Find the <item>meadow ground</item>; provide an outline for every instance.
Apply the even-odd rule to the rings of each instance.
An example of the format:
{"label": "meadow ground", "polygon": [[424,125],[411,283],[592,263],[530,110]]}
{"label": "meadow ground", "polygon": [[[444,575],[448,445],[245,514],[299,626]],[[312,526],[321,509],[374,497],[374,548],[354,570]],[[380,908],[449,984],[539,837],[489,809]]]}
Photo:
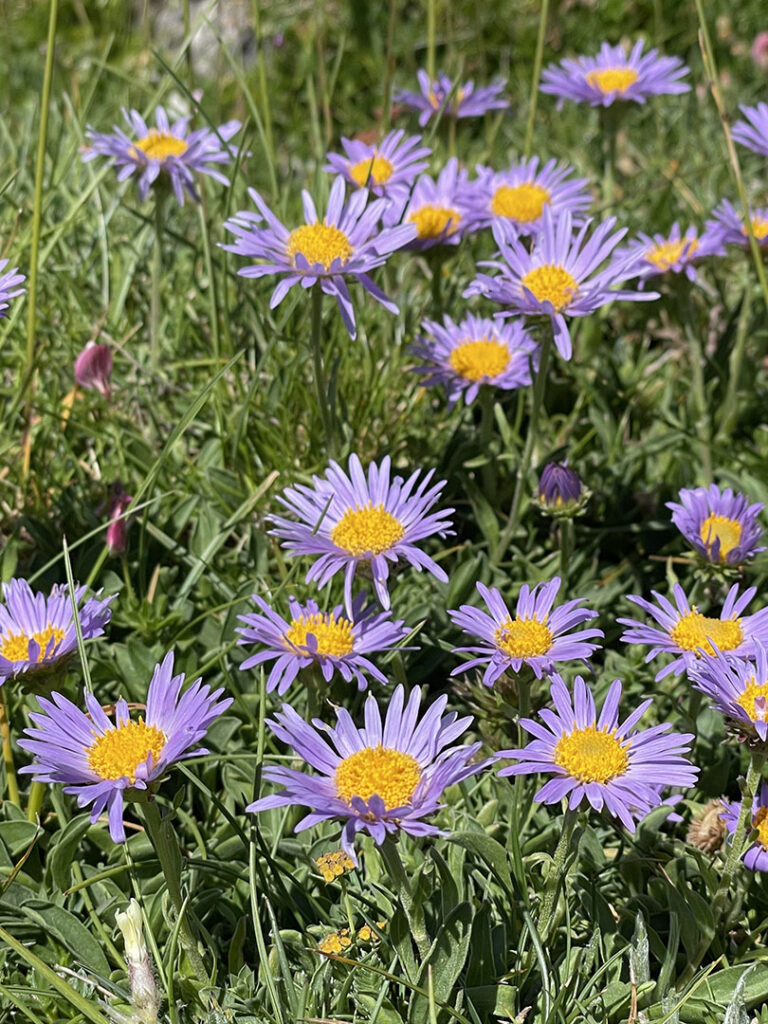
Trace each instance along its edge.
{"label": "meadow ground", "polygon": [[[35,605],[20,582],[7,587],[0,612],[0,1020],[291,1022],[768,1022],[768,790],[762,788],[768,672],[768,558],[759,544],[764,514],[697,506],[675,516],[680,490],[716,485],[768,502],[767,294],[760,244],[768,240],[768,214],[754,214],[751,251],[740,214],[765,205],[767,156],[731,141],[740,106],[768,101],[764,5],[689,2],[0,3],[0,256],[27,278],[0,318],[1,579],[26,580],[36,592],[75,580],[90,587],[74,631],[69,591]],[[572,358],[546,315],[517,317],[515,346],[525,341],[513,382],[510,350],[484,326],[478,347],[444,356],[440,384],[413,369],[425,365],[423,322],[502,312],[489,284],[471,288],[499,247],[524,263],[548,220],[521,234],[479,223],[478,166],[504,172],[527,156],[566,163],[585,183],[576,219],[613,217],[629,233],[698,232],[654,264],[642,258],[658,243],[642,244],[627,288],[641,293],[569,319]],[[389,128],[422,135],[430,175],[455,166],[475,188],[459,232],[443,217],[444,193],[356,237],[328,226],[273,241],[269,256],[293,274],[303,243],[327,271],[356,260],[400,310],[392,313],[349,276],[357,337],[352,338],[331,295],[295,286],[269,308],[279,278],[239,276],[269,251],[248,258],[220,247],[236,236],[224,226],[238,211],[256,212],[251,187],[290,230],[303,223],[301,189],[309,190],[323,216],[334,178],[324,167],[344,137],[375,143]],[[689,67],[687,91],[593,106],[537,91],[537,67],[595,53],[602,42],[655,46]],[[121,148],[129,168],[160,170],[143,199],[134,174],[123,181],[87,132],[108,133],[133,108],[153,120],[158,104],[208,130],[207,143],[223,154],[224,183],[197,171],[183,207],[168,187],[189,146],[139,131]],[[433,470],[441,492],[415,512],[355,474],[318,484],[295,557],[272,532],[296,537],[297,512],[277,500],[295,486],[324,478],[332,455],[345,470],[391,459],[393,476]],[[457,83],[419,129],[418,114],[392,95],[416,89],[418,69],[443,70]],[[470,719],[464,731],[434,716],[413,736],[396,685]],[[451,117],[467,79],[480,88],[504,79],[507,104],[475,117]],[[573,276],[517,287],[517,301],[532,304],[538,286],[566,315],[589,289]],[[662,653],[646,664],[653,622],[628,596],[684,595],[660,629]],[[522,588],[561,579],[554,613],[514,606]],[[541,774],[498,775],[515,759],[484,760],[537,741]],[[479,644],[494,653],[492,686],[485,666],[450,675],[469,656],[455,649]],[[188,685],[202,676],[175,713],[169,662],[147,687],[169,651]],[[619,721],[650,700],[639,729],[669,724],[669,732],[624,734]],[[335,724],[339,710],[338,755],[298,719]],[[340,570],[321,590],[306,576],[321,552]],[[711,213],[724,198],[733,204],[736,227],[725,241]],[[271,662],[243,665],[273,640],[284,674],[279,689]],[[757,588],[748,606],[722,609],[731,586]],[[345,571],[354,597],[366,588],[372,612],[346,610]],[[398,550],[386,585],[370,552]],[[251,619],[249,636],[239,616],[262,614],[253,594],[285,621]],[[564,460],[577,475],[539,480],[543,468]],[[499,589],[494,621],[476,585]],[[605,635],[560,642],[554,634],[599,629]],[[580,598],[596,619],[556,607]],[[382,735],[368,695],[391,717]],[[449,508],[418,535],[418,520]],[[286,781],[300,795],[280,806]]]}

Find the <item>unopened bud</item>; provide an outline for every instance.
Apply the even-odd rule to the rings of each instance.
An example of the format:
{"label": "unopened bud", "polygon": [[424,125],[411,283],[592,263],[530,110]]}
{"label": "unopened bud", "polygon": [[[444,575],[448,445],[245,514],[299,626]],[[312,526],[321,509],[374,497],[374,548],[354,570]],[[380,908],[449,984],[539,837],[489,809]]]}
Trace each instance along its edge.
{"label": "unopened bud", "polygon": [[110,378],[112,370],[112,356],[108,345],[89,342],[77,357],[74,368],[74,376],[77,384],[83,387],[97,390],[104,397],[108,399],[110,395]]}
{"label": "unopened bud", "polygon": [[110,520],[106,535],[106,546],[111,555],[121,555],[126,549],[126,539],[128,520],[124,515],[133,498],[125,491],[118,480],[113,486],[109,504],[109,516]]}
{"label": "unopened bud", "polygon": [[583,486],[577,474],[565,463],[548,463],[541,474],[538,490],[539,503],[542,510],[552,515],[568,517],[578,515],[583,511],[590,494]]}
{"label": "unopened bud", "polygon": [[116,912],[115,919],[124,939],[132,1008],[134,1009],[133,1020],[138,1024],[156,1024],[160,1001],[147,947],[144,939],[141,909],[136,899],[131,899],[125,912]]}

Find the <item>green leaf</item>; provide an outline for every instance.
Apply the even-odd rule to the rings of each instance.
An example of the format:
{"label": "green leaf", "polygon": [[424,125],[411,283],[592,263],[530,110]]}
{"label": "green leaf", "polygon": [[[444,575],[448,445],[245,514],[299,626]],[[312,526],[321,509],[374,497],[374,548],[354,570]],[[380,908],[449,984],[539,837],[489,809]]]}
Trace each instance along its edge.
{"label": "green leaf", "polygon": [[46,868],[54,887],[62,891],[68,889],[71,884],[71,867],[78,845],[91,826],[89,812],[72,818],[60,832],[56,834],[47,855],[46,862]]}
{"label": "green leaf", "polygon": [[506,850],[495,840],[481,832],[458,832],[447,837],[448,841],[458,844],[477,856],[489,866],[498,879],[511,895],[515,892],[515,887],[509,867],[509,862]]}
{"label": "green leaf", "polygon": [[110,974],[110,967],[100,944],[77,918],[64,908],[39,900],[33,900],[26,903],[20,908],[25,915],[48,932],[70,950],[76,962],[81,964],[101,978],[108,978]]}
{"label": "green leaf", "polygon": [[[422,989],[428,989],[430,970],[432,975],[432,984],[435,1001],[448,1003],[455,984],[464,966],[470,947],[473,911],[470,903],[462,903],[452,912],[440,929],[427,958],[422,965],[417,982]],[[409,1014],[409,1024],[427,1024],[430,1018],[430,1000],[420,993],[414,993]]]}

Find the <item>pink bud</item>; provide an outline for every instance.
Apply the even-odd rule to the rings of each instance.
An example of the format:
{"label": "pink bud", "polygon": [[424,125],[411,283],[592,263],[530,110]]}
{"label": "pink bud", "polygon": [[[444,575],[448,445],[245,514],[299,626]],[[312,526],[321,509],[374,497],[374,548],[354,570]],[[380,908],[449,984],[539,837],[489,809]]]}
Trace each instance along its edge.
{"label": "pink bud", "polygon": [[110,398],[110,377],[112,370],[112,356],[108,345],[89,342],[77,357],[74,368],[74,378],[81,387],[97,389],[104,398]]}
{"label": "pink bud", "polygon": [[132,496],[128,495],[118,480],[113,487],[109,505],[109,513],[110,521],[106,534],[106,545],[110,554],[115,555],[122,554],[126,549],[126,539],[128,520],[123,515],[132,500]]}
{"label": "pink bud", "polygon": [[752,58],[758,69],[764,72],[768,71],[768,31],[763,31],[757,34],[752,44],[751,51]]}

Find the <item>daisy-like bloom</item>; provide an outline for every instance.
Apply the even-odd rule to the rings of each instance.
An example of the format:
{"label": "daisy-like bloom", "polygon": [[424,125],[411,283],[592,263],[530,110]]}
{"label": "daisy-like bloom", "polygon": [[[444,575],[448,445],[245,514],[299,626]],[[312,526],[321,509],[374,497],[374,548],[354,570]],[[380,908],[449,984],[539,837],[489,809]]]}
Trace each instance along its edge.
{"label": "daisy-like bloom", "polygon": [[618,290],[617,286],[631,276],[635,259],[610,257],[627,230],[614,231],[615,218],[609,218],[588,235],[591,221],[587,220],[574,234],[571,212],[565,210],[556,220],[546,205],[542,214],[542,227],[530,250],[517,238],[515,229],[500,222],[493,223],[493,233],[502,258],[483,264],[499,271],[495,277],[480,273],[466,290],[465,296],[482,295],[506,307],[501,316],[525,315],[550,317],[557,349],[565,360],[571,359],[572,348],[566,317],[588,316],[602,306],[616,299],[651,300],[659,297],[657,293]]}
{"label": "daisy-like bloom", "polygon": [[7,259],[0,260],[0,319],[6,316],[10,300],[22,294],[26,289],[18,287],[25,280],[25,276],[18,273],[18,268],[15,267],[3,273],[9,262]]}
{"label": "daisy-like bloom", "polygon": [[426,319],[422,325],[431,337],[421,337],[412,350],[414,355],[426,361],[426,365],[415,366],[415,372],[425,375],[424,386],[442,385],[446,390],[450,408],[464,395],[467,405],[474,401],[481,386],[486,385],[503,390],[517,389],[531,384],[531,360],[536,367],[538,363],[538,347],[518,319],[506,322],[469,315],[457,325],[450,317],[445,316],[443,325]]}
{"label": "daisy-like bloom", "polygon": [[539,169],[539,157],[534,157],[500,172],[477,166],[478,176],[468,190],[469,201],[475,209],[477,226],[486,227],[499,220],[514,226],[519,234],[528,235],[535,234],[541,227],[543,209],[548,206],[555,218],[567,209],[576,218],[590,206],[592,198],[588,188],[588,179],[573,178],[574,169],[567,165],[558,165],[553,158]]}
{"label": "daisy-like bloom", "polygon": [[345,277],[353,277],[390,312],[397,313],[398,308],[369,277],[370,271],[384,264],[388,255],[415,238],[415,227],[408,224],[378,229],[377,224],[390,202],[384,198],[369,202],[367,189],[358,189],[345,204],[345,179],[337,176],[331,188],[326,216],[321,220],[318,216],[313,200],[307,191],[301,192],[306,223],[292,230],[285,227],[273,214],[256,191],[249,188],[249,194],[260,214],[240,210],[224,227],[238,237],[236,242],[222,248],[259,261],[238,271],[241,276],[259,278],[268,275],[282,275],[271,297],[270,308],[275,308],[294,285],[299,284],[305,289],[319,284],[323,292],[336,298],[342,318],[351,337],[356,337],[355,316]]}
{"label": "daisy-like bloom", "polygon": [[722,491],[713,483],[709,488],[682,489],[679,493],[680,503],[668,502],[666,506],[672,510],[672,521],[701,557],[710,562],[724,564],[738,564],[750,559],[766,547],[758,545],[763,533],[758,517],[764,506],[761,502],[750,504],[744,494],[736,494],[729,488]]}
{"label": "daisy-like bloom", "polygon": [[567,796],[572,811],[585,800],[598,812],[605,808],[631,832],[635,832],[635,821],[662,803],[661,791],[667,787],[688,787],[694,785],[699,771],[686,757],[694,738],[692,734],[666,734],[672,727],[668,724],[660,724],[644,730],[637,729],[637,724],[653,702],[646,699],[620,724],[618,712],[623,683],[617,679],[612,683],[598,718],[594,697],[580,675],[574,680],[573,699],[560,676],[554,676],[550,694],[556,710],[543,709],[539,714],[540,721],[520,718],[520,723],[535,739],[523,749],[499,751],[499,758],[515,759],[518,763],[500,770],[500,776],[547,773],[554,775],[533,798],[541,803],[558,804]]}
{"label": "daisy-like bloom", "polygon": [[213,721],[231,705],[232,698],[219,699],[222,689],[213,692],[198,679],[181,695],[184,673],[173,677],[174,655],[170,651],[155,668],[147,693],[145,714],[132,720],[127,702],[121,698],[114,707],[113,722],[93,695],[84,690],[85,712],[66,697],[54,692],[50,699],[38,697],[40,712],[29,714],[35,728],[28,728],[18,745],[33,754],[34,762],[20,770],[34,775],[35,781],[64,784],[64,793],[76,795],[79,808],[92,803],[91,819],[94,823],[106,809],[113,842],[125,842],[123,816],[124,802],[137,790],[154,792],[165,774],[176,761],[208,752],[197,745]]}
{"label": "daisy-like bloom", "polygon": [[[707,220],[705,227],[706,234],[717,238],[721,245],[735,244],[744,247],[749,246],[749,236],[743,217],[728,200],[724,198],[712,212],[712,219]],[[752,232],[759,245],[768,247],[768,207],[750,209],[750,216]]]}
{"label": "daisy-like bloom", "polygon": [[460,169],[456,158],[451,158],[443,169],[436,181],[427,175],[421,175],[403,212],[393,205],[388,214],[388,218],[401,217],[403,224],[415,227],[416,237],[408,240],[408,248],[424,250],[439,245],[456,245],[470,231],[475,229],[475,219],[469,203],[469,189],[466,170]]}
{"label": "daisy-like bloom", "polygon": [[552,673],[555,662],[589,658],[600,645],[589,642],[593,638],[605,636],[601,630],[592,628],[571,633],[572,628],[597,617],[597,612],[580,607],[584,599],[570,600],[552,611],[561,583],[560,577],[532,587],[522,585],[513,619],[498,589],[477,582],[477,589],[489,609],[489,614],[469,605],[447,611],[453,623],[465,632],[482,640],[483,645],[457,648],[454,653],[466,652],[480,655],[452,670],[452,675],[485,665],[483,683],[490,688],[505,671],[519,672],[523,665],[528,665],[538,678]]}
{"label": "daisy-like bloom", "polygon": [[[34,592],[26,580],[16,578],[3,585],[3,601],[0,605],[0,684],[9,678],[20,674],[42,672],[68,658],[76,649],[77,639],[70,594],[67,585],[54,585],[49,596],[39,592]],[[100,636],[111,617],[113,595],[102,600],[95,596],[88,598],[78,612],[83,638],[87,640]],[[76,587],[75,600],[78,605],[87,590],[85,586]]]}
{"label": "daisy-like bloom", "polygon": [[651,591],[658,605],[633,594],[627,599],[649,614],[661,628],[654,627],[634,619],[618,618],[618,623],[630,627],[622,634],[621,641],[650,646],[650,650],[645,659],[646,664],[664,652],[674,655],[674,660],[659,671],[655,677],[657,682],[670,674],[679,675],[692,669],[702,660],[714,657],[717,649],[743,659],[755,657],[756,644],[768,644],[768,607],[746,616],[742,614],[757,592],[755,587],[749,587],[740,597],[738,584],[733,585],[729,591],[719,617],[708,617],[699,612],[696,606],[691,606],[681,586],[676,583],[673,588],[674,604],[657,592]]}
{"label": "daisy-like bloom", "polygon": [[708,256],[725,254],[725,248],[718,233],[706,232],[699,236],[695,227],[690,226],[683,235],[678,222],[674,222],[668,235],[658,233],[652,236],[642,233],[627,246],[616,251],[616,259],[623,258],[635,263],[630,276],[643,279],[667,273],[684,274],[690,281],[696,278],[695,262]]}
{"label": "daisy-like bloom", "polygon": [[[751,827],[757,832],[756,841],[748,847],[742,858],[744,864],[749,870],[768,872],[768,783],[762,782],[753,803]],[[735,834],[742,807],[742,801],[736,802],[724,801],[724,808],[721,816],[730,836]]]}
{"label": "daisy-like bloom", "polygon": [[742,120],[736,122],[732,129],[732,136],[736,141],[762,155],[768,156],[768,103],[759,103],[756,107],[740,106],[741,112],[745,115],[746,121]]}
{"label": "daisy-like bloom", "polygon": [[395,90],[393,99],[407,109],[419,112],[419,124],[423,128],[433,116],[440,112],[455,118],[480,117],[492,109],[508,109],[509,103],[502,95],[507,80],[500,81],[489,86],[476,88],[472,80],[463,84],[455,83],[444,73],[440,72],[433,81],[423,68],[417,75],[420,88],[419,93],[402,90]]}
{"label": "daisy-like bloom", "polygon": [[304,605],[291,598],[289,602],[291,621],[286,621],[255,593],[252,598],[262,613],[238,616],[245,626],[237,629],[240,645],[256,643],[268,648],[247,658],[240,667],[243,671],[267,661],[275,661],[265,685],[268,693],[277,688],[279,696],[284,694],[301,670],[316,663],[328,683],[336,671],[348,682],[356,681],[359,691],[367,688],[366,673],[385,685],[388,678],[368,659],[371,652],[392,650],[410,632],[402,620],[391,621],[391,612],[377,612],[374,607],[365,608],[365,594],[358,595],[353,602],[351,617],[344,616],[342,606],[337,606],[330,612],[321,611],[317,603],[311,600]]}
{"label": "daisy-like bloom", "polygon": [[215,130],[208,128],[189,131],[190,116],[183,117],[171,124],[164,107],[158,107],[155,114],[156,126],[151,128],[136,110],[122,110],[123,116],[129,127],[130,135],[116,125],[112,133],[99,133],[89,127],[85,133],[89,144],[83,149],[82,158],[86,162],[101,156],[110,158],[112,164],[118,168],[118,180],[122,181],[133,175],[138,175],[138,190],[141,201],[146,198],[153,183],[164,173],[168,178],[180,205],[184,204],[185,193],[195,201],[199,201],[194,178],[195,173],[206,174],[222,184],[229,185],[229,179],[217,168],[233,161],[235,153],[227,144],[240,128],[240,122],[236,120],[228,121]]}
{"label": "daisy-like bloom", "polygon": [[423,820],[438,811],[443,790],[481,771],[488,762],[471,763],[482,744],[454,747],[453,742],[466,731],[472,721],[471,716],[458,719],[455,712],[444,714],[448,697],[439,697],[419,719],[421,693],[413,689],[406,705],[404,687],[398,684],[389,702],[383,723],[376,700],[370,695],[365,702],[364,727],[357,727],[345,708],[336,708],[337,722],[334,728],[317,719],[308,725],[288,703],[268,724],[277,738],[289,746],[316,771],[316,775],[281,766],[264,768],[264,778],[285,788],[279,792],[262,798],[245,808],[252,813],[278,807],[300,805],[311,811],[295,826],[297,832],[331,819],[344,821],[341,846],[356,865],[354,842],[356,833],[364,829],[380,845],[388,835],[401,830],[413,836],[440,835],[439,829]]}
{"label": "daisy-like bloom", "polygon": [[349,458],[349,474],[333,461],[323,477],[314,476],[312,486],[298,484],[286,490],[278,500],[299,522],[279,516],[270,517],[277,528],[271,532],[283,540],[290,554],[319,556],[306,575],[307,582],[316,580],[321,588],[341,570],[345,575],[345,609],[352,616],[353,605],[351,592],[356,570],[363,566],[370,570],[377,596],[385,610],[391,606],[387,586],[390,561],[397,562],[401,556],[418,570],[424,568],[442,582],[447,582],[447,574],[416,545],[430,536],[446,537],[450,534],[452,508],[429,512],[440,496],[445,480],[430,485],[434,471],[415,471],[406,481],[399,475],[390,480],[391,457],[386,456],[379,465],[370,463],[366,477],[357,454]]}
{"label": "daisy-like bloom", "polygon": [[648,97],[661,94],[677,94],[689,91],[690,85],[680,80],[690,71],[678,57],[660,57],[657,49],[652,49],[643,55],[644,42],[638,40],[628,56],[622,46],[603,43],[597,56],[563,60],[560,65],[551,65],[543,71],[541,91],[558,97],[558,107],[562,106],[564,101],[586,102],[593,106],[609,106],[618,100],[644,103]]}
{"label": "daisy-like bloom", "polygon": [[368,144],[360,140],[341,137],[345,155],[330,153],[324,170],[342,175],[347,182],[358,188],[365,188],[378,197],[386,198],[402,206],[417,176],[429,166],[427,158],[432,152],[430,148],[421,146],[421,136],[406,136],[402,129],[390,133],[378,144]]}
{"label": "daisy-like bloom", "polygon": [[731,656],[716,651],[714,656],[701,661],[690,670],[690,675],[695,687],[708,696],[712,702],[712,707],[731,720],[746,738],[765,743],[768,738],[768,657],[764,646],[757,642],[753,659],[749,660]]}

